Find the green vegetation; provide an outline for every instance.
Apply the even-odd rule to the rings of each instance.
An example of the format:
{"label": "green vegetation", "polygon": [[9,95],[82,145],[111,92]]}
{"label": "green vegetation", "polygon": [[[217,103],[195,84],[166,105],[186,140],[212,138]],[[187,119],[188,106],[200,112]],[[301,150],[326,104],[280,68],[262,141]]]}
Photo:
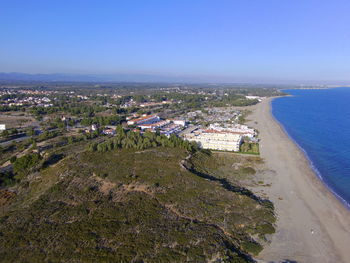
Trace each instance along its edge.
{"label": "green vegetation", "polygon": [[[216,173],[221,173],[213,166],[210,172],[206,166],[217,162],[210,152],[197,151],[191,155],[189,151],[180,147],[164,147],[159,144],[157,148],[137,149],[132,148],[115,149],[107,151],[89,151],[46,157],[49,161],[35,177],[24,177],[18,186],[19,195],[0,210],[0,256],[3,262],[38,262],[42,261],[59,262],[181,262],[185,261],[196,262],[210,261],[221,262],[253,262],[249,254],[256,255],[262,248],[259,239],[272,232],[274,220],[273,207],[270,202],[260,199],[246,189],[221,180]],[[16,160],[26,171],[38,162],[39,158],[31,155]],[[163,137],[156,135],[154,141]],[[176,143],[170,138],[167,143]],[[253,168],[245,171],[251,174]],[[126,137],[136,135],[127,133]]]}
{"label": "green vegetation", "polygon": [[230,94],[225,93],[228,94],[224,96],[220,99],[214,100],[211,102],[209,102],[209,106],[219,107],[236,106],[248,106],[257,104],[259,101],[255,99],[254,100],[250,99],[246,99],[246,97],[242,95],[238,95],[234,93],[228,93]]}
{"label": "green vegetation", "polygon": [[86,117],[90,117],[94,116],[95,113],[104,111],[106,109],[105,108],[98,105],[86,105],[85,103],[77,102],[76,101],[63,96],[60,96],[60,100],[59,100],[55,103],[54,107],[44,107],[38,106],[32,107],[29,112],[38,118],[36,119],[40,119],[42,116],[59,112],[63,112],[70,113],[76,115],[81,115]]}
{"label": "green vegetation", "polygon": [[30,153],[32,154],[28,154],[16,159],[14,163],[13,164],[13,169],[17,179],[21,179],[24,176],[30,173],[30,169],[39,163],[41,159],[41,157],[39,153]]}
{"label": "green vegetation", "polygon": [[260,244],[253,242],[244,242],[242,245],[245,250],[250,253],[254,255],[257,255],[261,252],[262,248]]}
{"label": "green vegetation", "polygon": [[45,141],[52,138],[56,137],[61,134],[59,131],[45,131],[37,137],[37,141],[39,142],[41,141]]}
{"label": "green vegetation", "polygon": [[99,143],[94,143],[90,144],[88,150],[93,151],[104,152],[119,149],[135,149],[142,150],[154,147],[159,147],[159,146],[172,148],[177,147],[193,152],[197,151],[199,148],[196,143],[183,140],[175,135],[171,135],[169,138],[164,135],[160,135],[152,132],[146,132],[142,135],[138,132],[134,132],[130,131],[126,133],[121,126],[119,126],[115,137],[104,142]]}
{"label": "green vegetation", "polygon": [[262,160],[259,156],[245,155],[241,155],[233,153],[219,152],[213,152],[211,157],[199,151],[192,156],[191,162],[195,164],[198,168],[199,172],[211,175],[217,178],[222,178],[227,180],[234,185],[245,187],[253,187],[259,185],[260,178],[258,170],[263,169]]}
{"label": "green vegetation", "polygon": [[16,111],[24,110],[25,108],[26,107],[20,106],[14,106],[0,105],[0,112]]}
{"label": "green vegetation", "polygon": [[[0,111],[14,111],[3,113],[6,127],[17,127],[1,133],[0,162],[4,169],[0,174],[0,257],[2,262],[254,262],[253,257],[260,252],[269,235],[273,234],[275,218],[273,204],[248,190],[249,183],[258,184],[261,175],[259,165],[261,159],[257,156],[213,152],[199,148],[196,143],[183,140],[174,135],[167,137],[158,133],[147,132],[141,133],[136,126],[125,127],[125,121],[132,117],[130,113],[145,114],[157,114],[163,119],[192,117],[194,124],[213,122],[205,117],[214,112],[213,107],[246,106],[256,104],[257,100],[246,99],[246,95],[270,96],[282,93],[275,89],[250,88],[230,85],[214,85],[121,84],[90,85],[86,83],[40,84],[27,83],[19,88],[6,88],[0,99]],[[241,148],[242,153],[259,153],[258,145],[245,141]],[[116,136],[103,135],[102,131],[106,125],[117,125]],[[234,108],[218,110],[234,116],[226,120],[237,121],[239,112]],[[239,109],[243,114],[239,121],[244,122],[249,111]],[[98,128],[92,132],[88,129],[91,124],[97,124]],[[12,108],[13,104],[24,105]]]}
{"label": "green vegetation", "polygon": [[14,178],[14,174],[12,172],[8,171],[2,171],[4,172],[0,172],[0,187],[12,186],[16,183],[16,179]]}
{"label": "green vegetation", "polygon": [[13,135],[18,134],[18,130],[14,128],[10,129],[8,129],[1,132],[1,136],[3,137],[7,137]]}
{"label": "green vegetation", "polygon": [[125,117],[122,117],[118,115],[113,115],[109,116],[98,116],[90,118],[86,118],[82,119],[81,124],[81,125],[85,125],[87,126],[93,124],[99,124],[100,126],[111,125],[116,125],[121,124],[121,122],[125,121]]}
{"label": "green vegetation", "polygon": [[241,144],[240,148],[240,152],[244,153],[255,154],[259,154],[259,144],[257,143],[245,142]]}

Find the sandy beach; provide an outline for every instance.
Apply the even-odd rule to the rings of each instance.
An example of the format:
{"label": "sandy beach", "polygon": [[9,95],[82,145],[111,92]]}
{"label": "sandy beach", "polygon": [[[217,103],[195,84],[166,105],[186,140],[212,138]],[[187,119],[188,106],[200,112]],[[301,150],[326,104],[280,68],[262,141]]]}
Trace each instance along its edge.
{"label": "sandy beach", "polygon": [[261,141],[260,147],[261,155],[270,171],[265,181],[271,183],[271,187],[266,187],[265,191],[270,199],[274,202],[278,219],[276,223],[277,231],[272,237],[270,244],[266,246],[259,256],[260,262],[283,262],[288,260],[299,263],[304,262],[350,262],[350,211],[344,207],[316,176],[304,155],[283,130],[277,121],[272,117],[270,104],[272,99],[267,99],[251,108],[253,112],[249,117],[249,124],[259,130]]}

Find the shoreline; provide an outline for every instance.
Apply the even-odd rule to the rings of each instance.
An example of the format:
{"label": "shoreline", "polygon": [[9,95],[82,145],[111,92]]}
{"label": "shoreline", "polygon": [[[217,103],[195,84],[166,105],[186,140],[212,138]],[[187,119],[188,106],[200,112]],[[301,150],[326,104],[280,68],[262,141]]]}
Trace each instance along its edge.
{"label": "shoreline", "polygon": [[271,183],[271,187],[264,189],[275,206],[277,218],[276,227],[276,233],[272,236],[270,244],[266,245],[258,258],[263,262],[281,262],[285,260],[293,260],[297,262],[350,262],[350,251],[347,246],[350,242],[350,212],[331,191],[311,167],[312,163],[303,150],[288,134],[280,123],[274,117],[272,113],[271,101],[276,98],[269,98],[250,108],[254,111],[250,116],[249,125],[259,130],[261,139],[260,146],[260,152],[270,173],[264,179]]}
{"label": "shoreline", "polygon": [[292,138],[292,137],[285,128],[282,123],[278,121],[275,117],[272,112],[272,104],[271,106],[272,101],[279,98],[280,97],[275,97],[270,100],[270,112],[272,119],[273,117],[274,122],[278,124],[280,128],[285,134],[298,148],[302,153],[309,164],[310,169],[314,172],[314,174],[320,181],[323,185],[346,209],[350,210],[350,204],[333,190],[329,185],[328,186],[325,180],[324,180],[322,175],[314,164],[313,162],[304,148],[300,146],[296,140]]}

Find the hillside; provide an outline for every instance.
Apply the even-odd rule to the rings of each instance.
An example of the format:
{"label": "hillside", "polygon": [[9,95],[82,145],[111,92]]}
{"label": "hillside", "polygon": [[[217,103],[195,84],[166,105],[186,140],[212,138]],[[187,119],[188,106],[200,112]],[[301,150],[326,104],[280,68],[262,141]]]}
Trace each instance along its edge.
{"label": "hillside", "polygon": [[262,249],[260,242],[269,234],[274,232],[273,224],[275,219],[272,204],[268,201],[262,200],[246,189],[232,184],[221,177],[216,177],[213,164],[210,169],[205,169],[205,163],[215,163],[215,158],[209,154],[200,152],[191,156],[185,149],[156,147],[145,150],[124,149],[105,152],[96,152],[84,151],[69,155],[57,163],[30,174],[18,185],[10,189],[16,193],[0,210],[0,257],[2,262],[172,262],[253,262],[252,257]]}

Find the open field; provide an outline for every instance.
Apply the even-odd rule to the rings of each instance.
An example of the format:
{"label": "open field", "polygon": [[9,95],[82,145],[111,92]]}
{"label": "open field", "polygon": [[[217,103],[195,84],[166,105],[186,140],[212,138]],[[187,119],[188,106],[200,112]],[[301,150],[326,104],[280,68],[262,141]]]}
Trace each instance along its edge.
{"label": "open field", "polygon": [[26,113],[20,112],[1,112],[0,117],[0,124],[5,124],[7,129],[10,128],[14,128],[25,127],[29,126],[36,125],[36,122],[34,118],[25,114]]}

